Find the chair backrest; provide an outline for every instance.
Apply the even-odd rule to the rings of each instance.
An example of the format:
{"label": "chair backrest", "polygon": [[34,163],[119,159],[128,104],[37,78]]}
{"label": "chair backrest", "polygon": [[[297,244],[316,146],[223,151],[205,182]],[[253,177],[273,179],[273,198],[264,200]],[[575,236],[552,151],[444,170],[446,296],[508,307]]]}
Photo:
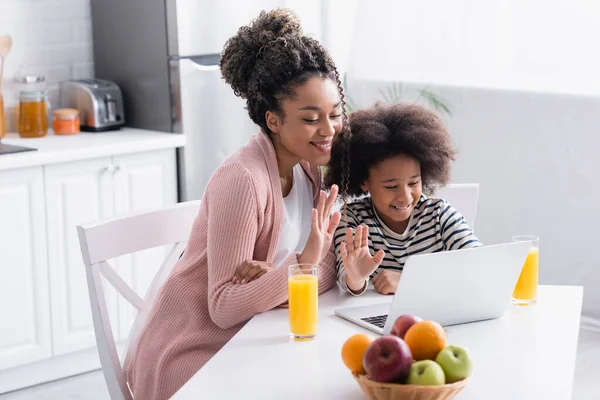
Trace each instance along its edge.
{"label": "chair backrest", "polygon": [[479,183],[467,183],[463,184],[450,184],[435,191],[435,196],[446,200],[457,210],[462,214],[473,231],[475,230],[475,222],[479,193]]}
{"label": "chair backrest", "polygon": [[[120,361],[110,321],[102,284],[102,276],[131,304],[139,311],[129,335],[125,358],[126,363],[137,344],[137,340],[150,311],[153,301],[184,249],[200,206],[200,201],[191,201],[148,211],[127,214],[83,225],[77,227],[82,256],[85,266],[96,341],[102,368],[111,399],[128,400],[132,398]],[[173,245],[167,257],[160,267],[143,299],[117,274],[107,261],[117,257],[164,245]]]}

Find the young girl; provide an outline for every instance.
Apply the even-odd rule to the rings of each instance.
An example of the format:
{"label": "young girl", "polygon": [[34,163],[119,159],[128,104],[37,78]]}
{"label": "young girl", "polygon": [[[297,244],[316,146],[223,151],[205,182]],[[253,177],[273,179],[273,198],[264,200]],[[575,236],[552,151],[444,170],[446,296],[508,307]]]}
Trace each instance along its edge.
{"label": "young girl", "polygon": [[158,295],[130,362],[126,364],[127,378],[135,399],[152,400],[169,398],[255,315],[279,306],[288,300],[287,266],[298,263],[318,264],[320,293],[333,287],[336,281],[335,260],[332,239],[341,215],[331,211],[338,190],[334,185],[328,198],[321,189],[321,167],[329,161],[333,136],[346,133],[341,88],[335,65],[326,50],[315,40],[302,34],[300,22],[294,14],[283,9],[261,14],[248,26],[244,26],[227,42],[221,55],[220,66],[225,81],[231,85],[236,94],[246,99],[249,116],[261,128],[247,144],[222,163],[207,185],[200,209],[184,253]]}
{"label": "young girl", "polygon": [[435,188],[447,184],[450,177],[451,162],[455,154],[450,138],[442,123],[435,113],[416,105],[397,104],[393,105],[377,105],[371,109],[357,111],[350,115],[351,140],[338,136],[333,142],[332,153],[325,178],[325,185],[341,184],[344,173],[343,159],[349,150],[350,174],[347,193],[351,196],[365,196],[347,204],[347,224],[343,218],[335,233],[335,241],[337,260],[338,282],[346,290],[355,295],[364,294],[371,276],[375,290],[382,294],[395,294],[406,259],[411,255],[482,246],[460,213],[445,200],[429,196]]}

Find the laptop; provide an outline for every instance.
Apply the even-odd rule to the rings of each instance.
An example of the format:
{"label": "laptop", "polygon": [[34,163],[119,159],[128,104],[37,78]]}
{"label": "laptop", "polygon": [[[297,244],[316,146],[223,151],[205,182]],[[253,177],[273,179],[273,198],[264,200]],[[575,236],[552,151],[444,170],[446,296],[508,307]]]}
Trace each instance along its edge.
{"label": "laptop", "polygon": [[335,310],[335,314],[356,324],[380,334],[389,334],[397,317],[404,314],[416,315],[426,320],[434,320],[445,326],[460,324],[497,318],[503,316],[510,306],[511,296],[527,256],[530,246],[530,242],[514,242],[504,244],[485,246],[477,248],[442,252],[411,256],[406,261],[398,287],[391,303],[387,303],[339,309]]}

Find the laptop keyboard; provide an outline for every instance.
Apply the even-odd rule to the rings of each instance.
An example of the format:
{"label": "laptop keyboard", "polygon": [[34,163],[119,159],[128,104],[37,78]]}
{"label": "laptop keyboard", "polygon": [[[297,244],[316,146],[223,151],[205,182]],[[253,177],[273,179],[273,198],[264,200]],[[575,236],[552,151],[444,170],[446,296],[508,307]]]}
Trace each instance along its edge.
{"label": "laptop keyboard", "polygon": [[378,315],[380,316],[375,316],[371,317],[361,318],[361,320],[378,327],[383,329],[385,325],[387,317],[387,315]]}

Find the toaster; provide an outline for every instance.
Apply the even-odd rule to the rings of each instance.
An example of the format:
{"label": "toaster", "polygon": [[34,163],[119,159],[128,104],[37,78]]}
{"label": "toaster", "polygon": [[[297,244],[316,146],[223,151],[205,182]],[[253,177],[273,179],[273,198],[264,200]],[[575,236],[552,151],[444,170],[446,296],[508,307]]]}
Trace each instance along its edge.
{"label": "toaster", "polygon": [[97,79],[78,79],[76,80],[69,80],[60,82],[60,103],[62,108],[73,108],[78,110],[80,114],[80,123],[82,131],[98,132],[118,129],[124,125],[124,115],[122,94],[120,88],[113,82],[107,80]]}

